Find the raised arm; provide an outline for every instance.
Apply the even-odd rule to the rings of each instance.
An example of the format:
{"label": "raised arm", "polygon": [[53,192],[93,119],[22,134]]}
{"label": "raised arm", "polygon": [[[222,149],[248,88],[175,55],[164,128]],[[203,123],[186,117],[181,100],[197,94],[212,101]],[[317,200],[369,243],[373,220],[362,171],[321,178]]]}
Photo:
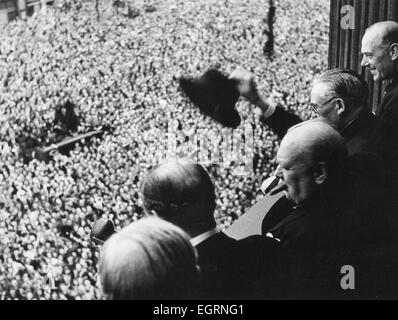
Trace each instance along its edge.
{"label": "raised arm", "polygon": [[278,136],[281,139],[290,127],[298,123],[302,122],[302,119],[296,115],[285,110],[282,106],[271,99],[262,97],[258,92],[252,73],[242,69],[237,69],[231,74],[229,78],[235,80],[237,85],[237,88],[241,96],[257,107],[256,113],[258,113],[262,123],[269,126]]}

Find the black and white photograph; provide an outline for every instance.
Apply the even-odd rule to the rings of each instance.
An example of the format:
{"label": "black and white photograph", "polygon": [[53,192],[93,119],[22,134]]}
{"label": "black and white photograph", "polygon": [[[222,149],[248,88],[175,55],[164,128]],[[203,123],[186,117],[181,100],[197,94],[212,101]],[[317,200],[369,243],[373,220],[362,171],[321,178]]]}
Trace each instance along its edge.
{"label": "black and white photograph", "polygon": [[248,316],[250,300],[398,300],[398,0],[0,0],[0,300],[156,300],[147,314],[154,317]]}

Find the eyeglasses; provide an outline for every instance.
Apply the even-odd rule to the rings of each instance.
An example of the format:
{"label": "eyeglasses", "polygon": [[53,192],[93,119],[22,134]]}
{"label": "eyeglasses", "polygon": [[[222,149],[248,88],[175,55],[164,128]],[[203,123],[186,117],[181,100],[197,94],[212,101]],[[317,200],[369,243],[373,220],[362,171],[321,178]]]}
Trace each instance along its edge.
{"label": "eyeglasses", "polygon": [[326,101],[320,104],[315,104],[311,103],[310,105],[313,112],[317,114],[319,114],[320,108],[329,103],[334,99],[339,98],[341,97],[334,96],[332,97]]}

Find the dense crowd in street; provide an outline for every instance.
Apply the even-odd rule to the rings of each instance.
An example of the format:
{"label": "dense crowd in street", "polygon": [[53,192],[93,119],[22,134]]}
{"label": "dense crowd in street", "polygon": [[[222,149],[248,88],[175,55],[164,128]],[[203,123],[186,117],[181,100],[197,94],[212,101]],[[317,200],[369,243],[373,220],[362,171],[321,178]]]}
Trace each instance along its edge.
{"label": "dense crowd in street", "polygon": [[[244,100],[239,100],[237,107],[243,123],[233,132],[200,113],[179,89],[178,76],[198,77],[211,67],[228,74],[238,67],[253,71],[262,95],[271,96],[289,109],[298,111],[304,118],[308,118],[309,89],[315,75],[326,68],[328,39],[328,1],[304,0],[297,7],[297,0],[276,1],[275,52],[271,59],[263,55],[265,21],[268,4],[262,0],[237,1],[205,0],[195,1],[169,0],[150,2],[152,10],[145,10],[145,6],[136,8],[139,15],[132,20],[104,5],[98,21],[91,2],[66,12],[48,7],[46,14],[36,14],[25,22],[19,20],[9,23],[0,34],[0,299],[95,299],[102,298],[97,286],[97,262],[99,251],[90,241],[90,227],[98,217],[110,217],[118,229],[141,217],[143,212],[139,191],[140,182],[149,169],[170,154],[169,137],[173,137],[178,157],[188,157],[195,149],[196,143],[214,134],[224,141],[244,135],[251,130],[254,146],[248,154],[254,160],[250,170],[243,174],[239,170],[241,159],[226,159],[207,166],[217,189],[216,219],[220,228],[224,229],[254,204],[260,195],[259,186],[274,170],[273,160],[279,143],[273,133],[260,124],[252,106]],[[48,164],[35,159],[27,163],[20,158],[21,140],[32,139],[44,146],[51,142],[49,129],[54,121],[55,108],[68,100],[74,104],[80,121],[76,134],[106,127],[114,128],[102,137],[91,140],[89,144],[79,145],[68,156],[57,152]]]}

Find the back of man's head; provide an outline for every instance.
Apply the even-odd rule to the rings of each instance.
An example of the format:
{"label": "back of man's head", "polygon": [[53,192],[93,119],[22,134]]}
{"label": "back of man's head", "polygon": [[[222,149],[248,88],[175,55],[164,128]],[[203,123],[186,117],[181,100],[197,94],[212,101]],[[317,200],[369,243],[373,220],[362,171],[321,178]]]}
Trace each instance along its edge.
{"label": "back of man's head", "polygon": [[149,172],[142,182],[141,191],[145,208],[148,213],[154,212],[162,218],[178,225],[191,234],[190,229],[201,229],[199,231],[207,231],[202,229],[206,229],[215,227],[215,223],[213,214],[215,206],[215,191],[214,186],[206,170],[200,165],[195,163],[179,161],[180,162],[169,162],[161,165]]}
{"label": "back of man's head", "polygon": [[156,217],[147,217],[131,224],[112,236],[105,243],[101,256],[99,268],[100,279],[103,292],[108,299],[177,299],[190,298],[194,293],[198,275],[197,254],[190,242],[189,236],[177,226]]}
{"label": "back of man's head", "polygon": [[319,77],[316,78],[315,83],[322,83],[326,85],[330,91],[330,95],[341,98],[345,103],[347,108],[346,109],[348,113],[354,112],[360,108],[368,106],[369,90],[368,86],[363,77],[355,71],[348,69],[335,68],[322,73]]}
{"label": "back of man's head", "polygon": [[348,158],[347,147],[344,139],[331,125],[320,119],[315,119],[300,123],[290,128],[283,140],[282,143],[286,145],[290,144],[295,146],[298,152],[302,154],[297,156],[308,159],[314,163],[321,163],[325,164],[327,177],[325,180],[325,185],[335,186],[343,183],[346,177],[346,173]]}

